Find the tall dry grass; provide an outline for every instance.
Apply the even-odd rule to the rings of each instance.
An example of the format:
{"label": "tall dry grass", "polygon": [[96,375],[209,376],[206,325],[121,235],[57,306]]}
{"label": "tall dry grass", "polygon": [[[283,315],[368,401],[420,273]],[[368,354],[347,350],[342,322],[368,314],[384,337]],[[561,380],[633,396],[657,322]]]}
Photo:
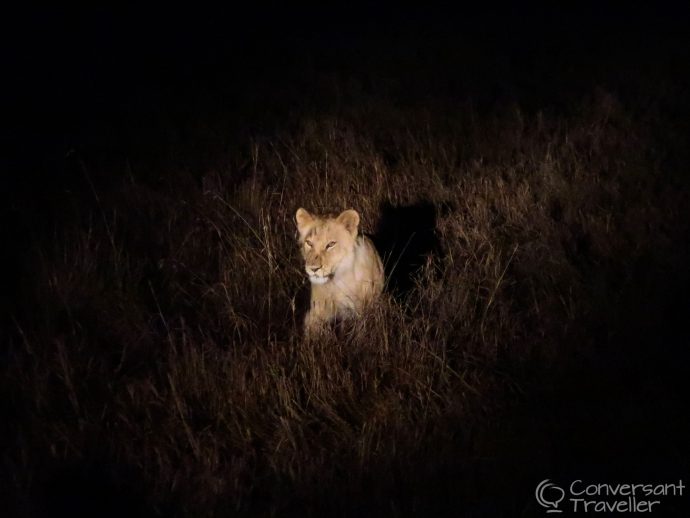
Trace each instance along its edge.
{"label": "tall dry grass", "polygon": [[[323,515],[380,514],[527,515],[532,508],[532,482],[554,472],[565,442],[580,440],[580,431],[561,410],[555,418],[544,394],[571,394],[562,404],[585,400],[573,419],[582,419],[597,390],[628,386],[617,373],[603,383],[607,362],[648,351],[633,340],[642,320],[655,332],[654,303],[677,301],[667,292],[688,256],[679,243],[687,232],[686,193],[667,170],[648,116],[610,92],[599,91],[560,113],[528,112],[515,105],[479,114],[470,103],[402,109],[376,105],[340,116],[311,116],[292,129],[242,144],[225,166],[202,172],[173,171],[158,185],[130,177],[107,192],[92,186],[90,210],[76,210],[69,223],[36,241],[24,308],[17,311],[3,370],[6,446],[2,461],[13,510],[32,516],[62,510],[107,514],[235,515]],[[380,223],[386,209],[432,207],[434,247],[419,250],[416,264],[401,264],[401,244],[383,251],[391,278],[401,271],[411,275],[408,289],[389,292],[365,318],[310,343],[301,337],[304,279],[296,247],[293,215],[298,205],[317,212],[355,207],[363,216],[363,230],[390,244]],[[591,424],[581,430],[605,432],[608,425]],[[409,247],[420,247],[411,234]]]}

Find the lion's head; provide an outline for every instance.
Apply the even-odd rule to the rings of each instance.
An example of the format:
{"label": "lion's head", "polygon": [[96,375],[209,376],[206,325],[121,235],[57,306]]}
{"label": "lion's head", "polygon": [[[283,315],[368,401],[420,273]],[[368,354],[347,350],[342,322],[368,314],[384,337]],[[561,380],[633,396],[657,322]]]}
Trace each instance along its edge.
{"label": "lion's head", "polygon": [[313,215],[304,209],[300,207],[296,213],[296,221],[299,234],[299,243],[305,262],[305,269],[310,281],[314,284],[324,284],[330,281],[340,270],[350,268],[354,261],[354,252],[360,219],[359,214],[354,210],[346,210],[336,217],[322,217]]}

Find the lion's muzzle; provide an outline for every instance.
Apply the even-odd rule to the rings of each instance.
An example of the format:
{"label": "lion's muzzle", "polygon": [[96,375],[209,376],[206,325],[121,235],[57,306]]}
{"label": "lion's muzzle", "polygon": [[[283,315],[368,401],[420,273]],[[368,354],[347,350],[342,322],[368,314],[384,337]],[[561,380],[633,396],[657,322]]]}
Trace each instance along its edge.
{"label": "lion's muzzle", "polygon": [[324,284],[330,280],[333,276],[333,274],[327,274],[321,266],[306,266],[305,269],[311,283],[316,284]]}

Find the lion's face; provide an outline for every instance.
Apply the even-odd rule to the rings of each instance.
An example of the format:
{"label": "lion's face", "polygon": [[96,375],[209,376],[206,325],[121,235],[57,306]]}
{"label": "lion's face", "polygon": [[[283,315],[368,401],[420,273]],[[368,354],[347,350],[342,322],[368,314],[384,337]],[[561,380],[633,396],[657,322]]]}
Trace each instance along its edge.
{"label": "lion's face", "polygon": [[337,274],[339,269],[351,267],[354,257],[354,252],[359,221],[359,216],[355,210],[346,210],[336,218],[314,216],[301,208],[297,210],[296,219],[299,235],[299,243],[305,262],[305,270],[312,284],[324,284],[328,282]]}

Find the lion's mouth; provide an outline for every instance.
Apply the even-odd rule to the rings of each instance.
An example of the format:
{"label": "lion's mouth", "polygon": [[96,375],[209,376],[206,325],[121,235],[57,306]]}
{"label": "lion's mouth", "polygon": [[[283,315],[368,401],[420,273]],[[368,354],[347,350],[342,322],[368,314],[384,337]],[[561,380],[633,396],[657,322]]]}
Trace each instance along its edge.
{"label": "lion's mouth", "polygon": [[312,275],[314,274],[308,276],[311,283],[321,285],[326,283],[331,280],[333,276],[332,274],[326,275]]}

